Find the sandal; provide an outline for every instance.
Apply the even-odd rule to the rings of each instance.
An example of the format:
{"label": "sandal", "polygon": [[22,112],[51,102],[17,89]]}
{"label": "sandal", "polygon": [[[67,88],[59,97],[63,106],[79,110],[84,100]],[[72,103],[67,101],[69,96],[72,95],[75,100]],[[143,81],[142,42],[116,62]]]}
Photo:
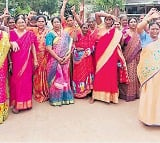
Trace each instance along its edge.
{"label": "sandal", "polygon": [[14,108],[13,107],[12,111],[14,114],[18,114],[19,112],[19,110]]}

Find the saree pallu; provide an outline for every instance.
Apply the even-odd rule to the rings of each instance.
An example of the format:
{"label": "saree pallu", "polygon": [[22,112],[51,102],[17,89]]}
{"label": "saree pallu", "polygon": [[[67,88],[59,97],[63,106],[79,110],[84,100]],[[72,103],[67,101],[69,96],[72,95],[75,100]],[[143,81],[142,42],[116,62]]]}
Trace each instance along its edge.
{"label": "saree pallu", "polygon": [[0,68],[0,124],[4,122],[7,118],[8,114],[8,109],[7,94],[7,64],[8,66],[7,62],[7,58],[4,62],[4,63]]}
{"label": "saree pallu", "polygon": [[119,88],[120,98],[126,100],[128,103],[128,101],[132,101],[139,98],[140,83],[139,82],[137,74],[137,66],[139,62],[141,47],[139,35],[135,33],[132,37],[128,38],[129,40],[126,47],[124,48],[123,53],[124,57],[126,61],[128,71],[129,81],[130,81],[129,84],[119,84]]}
{"label": "saree pallu", "polygon": [[74,38],[75,36],[75,32],[81,31],[80,30],[80,28],[75,26],[71,27],[65,27],[64,30],[66,32],[70,35],[71,38]]}
{"label": "saree pallu", "polygon": [[20,49],[19,51],[11,53],[11,57],[13,64],[13,69],[12,74],[10,77],[10,83],[9,81],[10,87],[10,106],[11,106],[18,110],[27,109],[31,108],[32,106],[32,80],[33,64],[31,52],[31,47],[34,42],[35,38],[35,36],[32,32],[28,31],[23,35],[20,37],[18,37],[18,36],[14,30],[12,31],[10,31],[10,41],[15,41],[19,45]]}
{"label": "saree pallu", "polygon": [[110,103],[108,102],[118,103],[118,98],[119,94],[118,87],[118,71],[117,64],[120,60],[120,62],[123,67],[120,71],[121,75],[119,76],[120,80],[120,82],[124,82],[127,83],[128,81],[127,70],[124,58],[121,49],[120,51],[119,42],[121,38],[122,34],[122,33],[115,29],[111,29],[111,30],[100,38],[97,44],[95,54],[96,66],[95,81],[94,79],[93,93],[92,98],[96,100],[99,100]]}
{"label": "saree pallu", "polygon": [[160,49],[159,44],[160,46],[160,41],[158,38],[158,40],[153,42],[149,44],[144,48],[143,48],[140,56],[140,60],[138,65],[137,72],[141,86],[140,100],[139,107],[139,120],[148,125],[160,125],[160,111],[159,113],[160,105],[160,88],[159,84],[160,76]]}
{"label": "saree pallu", "polygon": [[[73,95],[70,85],[70,83],[69,68],[70,60],[66,63],[62,65],[58,63],[58,61],[50,55],[49,56],[47,66],[47,79],[49,86],[49,101],[51,105],[58,106],[65,104],[70,104],[74,103]],[[71,52],[72,40],[68,34],[69,33],[63,32],[62,33],[61,37],[59,37],[57,36],[53,41],[53,46],[52,48],[59,57],[63,57],[67,55],[67,53],[69,53]],[[46,41],[48,40],[46,36]],[[52,34],[55,35],[53,32]],[[48,33],[50,34],[52,33]]]}
{"label": "saree pallu", "polygon": [[7,56],[10,46],[8,34],[6,32],[2,32],[2,36],[0,40],[0,124],[4,122],[6,119],[8,115],[8,104],[6,100],[7,100],[7,71],[8,69]]}
{"label": "saree pallu", "polygon": [[46,29],[40,34],[38,33],[38,29],[34,30],[35,35],[37,36],[38,44],[37,58],[39,66],[38,64],[38,66],[34,72],[33,77],[33,95],[34,99],[38,102],[43,102],[48,100],[49,96],[49,92],[47,80],[47,62],[48,54],[46,50],[45,43],[45,37],[48,32],[48,30]]}

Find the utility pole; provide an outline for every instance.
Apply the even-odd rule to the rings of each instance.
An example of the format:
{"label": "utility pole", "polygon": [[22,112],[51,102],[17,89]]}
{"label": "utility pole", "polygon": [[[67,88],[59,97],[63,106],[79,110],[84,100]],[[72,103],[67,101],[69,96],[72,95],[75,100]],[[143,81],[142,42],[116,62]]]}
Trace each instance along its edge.
{"label": "utility pole", "polygon": [[84,8],[85,4],[85,0],[82,0],[83,10],[83,20],[82,20],[84,24],[85,14],[85,9]]}
{"label": "utility pole", "polygon": [[8,12],[8,0],[6,0],[6,9]]}

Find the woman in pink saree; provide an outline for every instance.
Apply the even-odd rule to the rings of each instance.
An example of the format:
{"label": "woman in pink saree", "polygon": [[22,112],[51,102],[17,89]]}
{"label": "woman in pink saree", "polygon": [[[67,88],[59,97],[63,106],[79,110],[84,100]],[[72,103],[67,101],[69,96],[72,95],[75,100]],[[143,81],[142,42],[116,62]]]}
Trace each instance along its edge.
{"label": "woman in pink saree", "polygon": [[7,64],[8,66],[7,61],[7,55],[10,47],[9,38],[7,33],[3,31],[3,33],[0,29],[0,124],[4,122],[6,119],[8,115],[8,105],[6,99],[7,101]]}
{"label": "woman in pink saree", "polygon": [[34,34],[32,32],[28,31],[25,30],[26,26],[25,20],[21,17],[20,17],[15,20],[15,21],[17,29],[15,29],[12,31],[10,31],[10,41],[18,45],[17,51],[12,52],[11,55],[11,59],[13,63],[12,76],[11,74],[10,81],[10,105],[13,109],[11,110],[15,113],[17,113],[21,110],[27,109],[31,109],[32,107],[32,77],[33,67],[32,54],[30,53],[33,53],[34,63],[34,65],[38,65],[37,61],[36,56],[35,50],[34,43],[36,39]]}

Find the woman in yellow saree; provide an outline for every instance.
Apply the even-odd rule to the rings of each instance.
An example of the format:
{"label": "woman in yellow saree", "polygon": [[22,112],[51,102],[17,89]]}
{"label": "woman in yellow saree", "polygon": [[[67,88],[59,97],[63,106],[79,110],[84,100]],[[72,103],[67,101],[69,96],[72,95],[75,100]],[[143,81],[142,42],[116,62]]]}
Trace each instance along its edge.
{"label": "woman in yellow saree", "polygon": [[[143,42],[148,41],[148,42],[144,47],[142,50],[140,57],[140,61],[137,68],[137,72],[141,86],[140,102],[139,107],[139,120],[143,122],[144,124],[149,125],[160,125],[160,110],[159,112],[160,106],[160,88],[159,84],[160,78],[160,39],[158,38],[160,27],[156,22],[154,22],[149,24],[149,35],[147,36],[147,33],[145,37],[147,37],[149,37],[144,40],[143,38]],[[156,12],[153,12],[152,16],[147,17],[139,24],[138,29],[139,31],[147,25],[147,22],[156,16]]]}
{"label": "woman in yellow saree", "polygon": [[9,51],[10,46],[8,34],[5,32],[0,30],[0,124],[4,122],[6,119],[8,115],[8,105],[6,99],[7,101],[7,71],[8,68],[7,64],[8,66],[7,59],[7,55]]}

